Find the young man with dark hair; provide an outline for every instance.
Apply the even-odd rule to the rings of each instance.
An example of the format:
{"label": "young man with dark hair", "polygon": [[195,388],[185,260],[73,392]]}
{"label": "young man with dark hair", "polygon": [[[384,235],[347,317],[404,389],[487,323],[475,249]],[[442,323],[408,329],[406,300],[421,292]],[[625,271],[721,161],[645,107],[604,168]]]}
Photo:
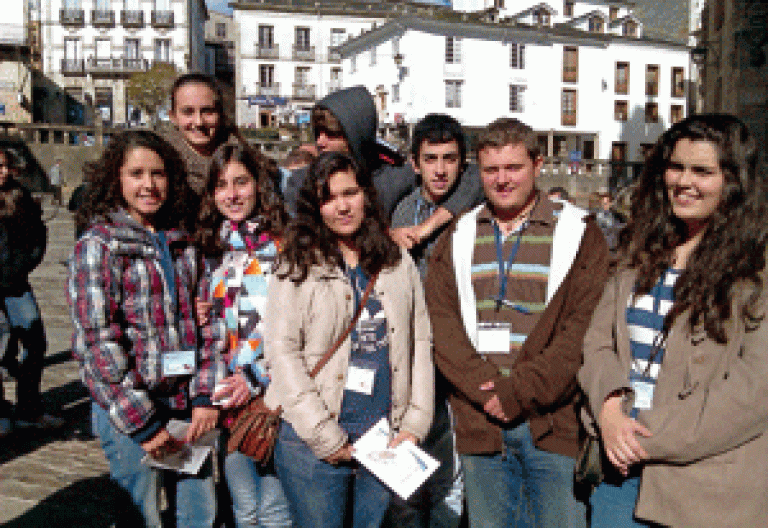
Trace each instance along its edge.
{"label": "young man with dark hair", "polygon": [[579,450],[578,393],[575,376],[582,362],[582,341],[593,311],[601,295],[607,274],[608,250],[600,230],[586,212],[566,202],[549,201],[534,185],[543,163],[533,130],[516,119],[502,118],[489,125],[478,137],[477,160],[487,201],[459,218],[440,238],[430,261],[426,290],[434,337],[435,364],[451,385],[451,407],[455,419],[456,441],[464,472],[470,526],[531,526],[552,528],[586,526],[586,506],[575,499],[572,488],[574,463]]}
{"label": "young man with dark hair", "polygon": [[[311,118],[318,152],[332,151],[347,152],[370,174],[377,193],[379,204],[388,220],[400,200],[415,188],[417,176],[408,164],[397,164],[397,154],[386,150],[376,140],[378,124],[377,113],[373,98],[365,87],[356,86],[334,92],[318,102],[313,109]],[[407,247],[426,239],[439,227],[449,222],[451,218],[466,210],[483,198],[479,178],[462,178],[459,186],[450,194],[426,221],[417,226],[398,231],[393,230],[393,238],[402,245]],[[306,177],[306,170],[294,171],[285,188],[285,198],[288,209],[293,214],[300,189]]]}
{"label": "young man with dark hair", "polygon": [[[473,171],[472,177],[478,178],[476,167],[467,167],[465,136],[458,121],[450,116],[441,114],[428,114],[415,125],[411,149],[411,163],[421,183],[397,205],[392,217],[392,229],[410,228],[424,223],[453,191],[468,171]],[[457,476],[454,454],[450,415],[447,403],[448,385],[438,371],[436,375],[434,422],[422,447],[441,463],[438,469],[407,503],[395,497],[386,518],[385,527],[410,528],[434,527],[446,528],[457,527],[461,519],[461,483]],[[426,279],[428,259],[438,237],[446,226],[440,226],[431,236],[412,245],[410,251],[419,268],[422,278]]]}

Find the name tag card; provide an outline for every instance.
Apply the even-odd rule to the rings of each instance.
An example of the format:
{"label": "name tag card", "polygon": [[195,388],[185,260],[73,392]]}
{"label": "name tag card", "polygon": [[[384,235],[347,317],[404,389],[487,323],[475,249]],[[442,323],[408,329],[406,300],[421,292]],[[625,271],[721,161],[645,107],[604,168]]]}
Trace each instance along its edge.
{"label": "name tag card", "polygon": [[635,395],[634,407],[641,410],[651,410],[653,405],[653,397],[655,386],[655,384],[645,381],[631,380],[631,387]]}
{"label": "name tag card", "polygon": [[372,395],[374,386],[375,376],[375,371],[372,369],[364,368],[351,365],[348,368],[348,375],[345,389],[370,396]]}
{"label": "name tag card", "polygon": [[478,324],[478,352],[481,354],[509,354],[510,350],[510,342],[511,324],[502,322],[482,322]]}
{"label": "name tag card", "polygon": [[162,373],[163,377],[168,377],[188,375],[194,374],[196,367],[196,350],[187,350],[185,351],[171,351],[163,353],[162,358]]}

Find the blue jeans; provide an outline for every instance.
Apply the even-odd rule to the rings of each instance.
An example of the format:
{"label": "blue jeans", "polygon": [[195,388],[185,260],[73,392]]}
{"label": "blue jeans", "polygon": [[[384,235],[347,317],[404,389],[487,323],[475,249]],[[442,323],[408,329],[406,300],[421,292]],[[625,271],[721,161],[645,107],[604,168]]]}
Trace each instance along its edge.
{"label": "blue jeans", "polygon": [[[351,516],[352,522],[347,524],[353,528],[379,528],[390,501],[390,492],[380,481],[365,469],[354,464],[333,465],[317,459],[305,442],[301,440],[289,424],[283,420],[275,452],[275,463],[278,476],[288,499],[293,520],[298,528],[344,528],[345,518]],[[352,505],[347,503],[351,497]]]}
{"label": "blue jeans", "polygon": [[640,476],[627,479],[616,485],[603,482],[595,488],[590,498],[591,514],[591,528],[646,528],[657,524],[641,522],[634,517],[634,511],[639,492]]}
{"label": "blue jeans", "polygon": [[[21,293],[2,297],[2,306],[10,326],[10,338],[1,363],[17,381],[17,400],[16,413],[23,418],[35,418],[43,413],[40,389],[45,351],[47,347],[43,323],[38,305],[31,289],[27,289]],[[19,341],[23,346],[23,352],[19,354]]]}
{"label": "blue jeans", "polygon": [[276,475],[259,467],[255,461],[239,451],[235,451],[225,456],[224,463],[224,474],[233,504],[233,511],[237,528],[256,527],[265,527],[274,528],[291,526],[291,521],[287,499],[280,483]]}
{"label": "blue jeans", "polygon": [[489,527],[586,528],[586,506],[575,499],[573,491],[573,473],[575,460],[570,457],[541,450],[534,446],[528,423],[502,431],[503,450],[501,454],[487,455],[462,455],[461,459],[464,471],[469,522],[472,528]]}
{"label": "blue jeans", "polygon": [[169,497],[175,498],[176,510],[176,526],[188,528],[211,528],[214,523],[216,508],[212,461],[208,460],[203,466],[199,474],[194,476],[181,475],[148,467],[140,462],[146,453],[137,442],[119,431],[112,425],[107,412],[94,402],[92,406],[93,430],[99,436],[103,451],[110,467],[111,478],[130,495],[134,503],[141,513],[148,528],[162,528],[160,508],[160,489],[165,484]]}

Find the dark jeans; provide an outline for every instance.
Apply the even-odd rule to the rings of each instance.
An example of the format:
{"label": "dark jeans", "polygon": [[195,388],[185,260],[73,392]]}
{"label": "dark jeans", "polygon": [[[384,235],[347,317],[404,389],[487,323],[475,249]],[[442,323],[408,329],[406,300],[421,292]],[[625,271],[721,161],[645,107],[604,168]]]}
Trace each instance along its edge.
{"label": "dark jeans", "polygon": [[461,520],[460,513],[452,510],[445,500],[452,488],[455,478],[455,466],[450,413],[446,400],[442,398],[436,401],[433,423],[427,436],[420,446],[439,461],[440,465],[433,475],[406,501],[394,495],[383,524],[383,528],[457,528]]}
{"label": "dark jeans", "polygon": [[[17,381],[17,403],[16,414],[22,418],[35,418],[43,412],[40,389],[45,351],[47,347],[44,328],[39,308],[31,289],[20,292],[2,296],[0,304],[10,327],[10,337],[1,364]],[[19,341],[24,348],[20,354]]]}

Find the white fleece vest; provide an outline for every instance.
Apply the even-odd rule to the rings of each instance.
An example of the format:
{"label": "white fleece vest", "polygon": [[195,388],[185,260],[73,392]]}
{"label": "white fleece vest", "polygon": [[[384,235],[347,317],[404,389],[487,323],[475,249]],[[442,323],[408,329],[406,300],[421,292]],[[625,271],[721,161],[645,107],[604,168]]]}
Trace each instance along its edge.
{"label": "white fleece vest", "polygon": [[[485,206],[485,202],[468,212],[458,221],[452,239],[452,252],[462,318],[466,332],[472,344],[476,348],[478,343],[476,299],[471,277],[472,257],[475,244],[478,214]],[[579,248],[587,225],[583,220],[589,213],[565,201],[561,211],[554,229],[550,267],[546,295],[547,305],[555,294],[570,270]]]}

